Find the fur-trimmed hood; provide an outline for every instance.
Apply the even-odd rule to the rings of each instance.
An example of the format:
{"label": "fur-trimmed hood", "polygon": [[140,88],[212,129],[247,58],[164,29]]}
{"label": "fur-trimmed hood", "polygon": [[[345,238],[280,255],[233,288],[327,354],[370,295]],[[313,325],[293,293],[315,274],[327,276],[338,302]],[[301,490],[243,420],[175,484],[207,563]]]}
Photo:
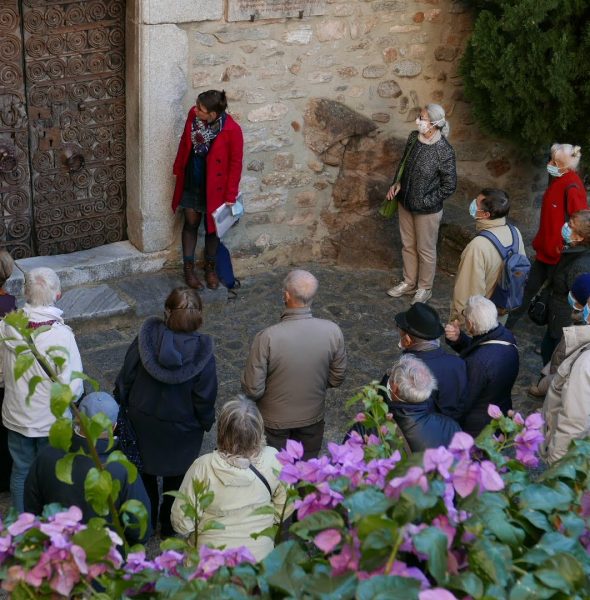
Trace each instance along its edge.
{"label": "fur-trimmed hood", "polygon": [[178,333],[167,328],[163,320],[157,317],[150,317],[143,324],[138,335],[138,345],[141,362],[148,373],[155,379],[167,384],[178,384],[190,380],[200,373],[213,355],[214,347],[212,339],[207,334],[193,333]]}

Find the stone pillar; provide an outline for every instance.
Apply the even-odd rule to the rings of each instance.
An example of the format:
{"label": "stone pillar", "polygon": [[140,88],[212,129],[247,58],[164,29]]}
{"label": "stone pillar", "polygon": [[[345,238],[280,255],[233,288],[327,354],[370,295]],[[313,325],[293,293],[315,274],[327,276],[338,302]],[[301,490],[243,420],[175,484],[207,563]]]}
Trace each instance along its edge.
{"label": "stone pillar", "polygon": [[162,251],[172,244],[174,219],[170,206],[174,183],[172,166],[186,114],[183,100],[187,91],[188,33],[176,25],[182,23],[209,20],[220,20],[223,16],[223,0],[131,0],[127,2],[126,22],[127,174],[127,215],[129,240],[142,252]]}

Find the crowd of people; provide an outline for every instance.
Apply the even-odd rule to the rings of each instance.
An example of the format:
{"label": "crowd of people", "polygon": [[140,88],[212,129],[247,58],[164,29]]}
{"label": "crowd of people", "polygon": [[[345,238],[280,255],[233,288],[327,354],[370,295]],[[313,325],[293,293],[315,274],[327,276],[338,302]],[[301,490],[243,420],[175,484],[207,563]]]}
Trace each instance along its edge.
{"label": "crowd of people", "polygon": [[[130,346],[111,395],[104,392],[83,395],[82,363],[73,333],[55,304],[62,293],[58,276],[49,268],[36,268],[26,274],[24,312],[38,352],[53,359],[60,381],[70,386],[80,413],[90,417],[103,413],[114,427],[123,409],[135,433],[141,476],[132,483],[124,467],[108,460],[113,451],[106,433],[97,441],[97,453],[120,486],[118,507],[131,498],[142,501],[150,511],[150,526],[144,536],[131,527],[130,541],[142,541],[158,529],[164,538],[176,533],[192,537],[198,545],[246,546],[260,560],[272,549],[272,539],[251,535],[270,527],[285,508],[287,490],[278,480],[277,452],[293,439],[302,443],[302,459],[317,458],[323,445],[327,389],[340,386],[346,377],[347,359],[344,335],[337,323],[312,316],[312,305],[320,284],[312,273],[299,269],[289,272],[282,285],[284,309],[279,322],[262,329],[253,339],[241,378],[242,395],[219,408],[216,451],[201,456],[202,437],[215,424],[218,393],[216,357],[211,336],[201,332],[203,311],[194,257],[198,224],[205,213],[205,280],[209,288],[217,287],[214,256],[219,242],[211,212],[226,202],[235,202],[241,169],[241,130],[225,111],[227,104],[223,92],[210,91],[200,95],[189,115],[174,168],[177,176],[174,208],[181,206],[186,217],[182,237],[186,286],[173,289],[165,301],[163,317],[148,317]],[[541,208],[541,229],[534,242],[536,256],[529,275],[522,236],[506,219],[511,205],[506,191],[484,188],[468,206],[476,226],[476,235],[463,251],[447,320],[428,304],[435,276],[437,236],[444,202],[456,186],[455,153],[446,138],[449,128],[442,106],[428,105],[421,112],[404,152],[387,197],[398,198],[404,280],[386,292],[393,297],[412,295],[410,306],[394,315],[401,355],[383,375],[381,393],[410,453],[447,445],[459,430],[476,437],[491,420],[487,407],[493,403],[505,414],[512,410],[512,390],[519,372],[518,344],[511,330],[517,321],[527,303],[542,288],[548,290],[547,331],[540,346],[544,367],[530,393],[545,398],[546,437],[545,456],[550,464],[563,456],[572,440],[589,433],[590,333],[590,216],[582,183],[576,172],[581,149],[565,144],[554,144],[548,168],[551,179]],[[24,373],[15,368],[22,352],[20,333],[2,320],[0,324],[0,370],[3,374],[1,477],[10,472],[11,501],[16,510],[38,513],[51,502],[80,505],[86,520],[95,515],[84,494],[84,480],[93,463],[82,453],[74,458],[71,485],[58,479],[55,466],[66,452],[48,445],[48,432],[55,418],[50,405],[50,384],[37,358]],[[195,522],[182,507],[185,500],[195,500],[195,479],[204,482],[214,494],[195,532]],[[89,446],[79,422],[72,420],[72,453]],[[6,252],[0,252],[0,284],[9,279],[14,263]],[[0,318],[16,308],[15,298],[1,291]],[[166,493],[181,490],[181,498]],[[235,169],[230,178],[223,169]]]}

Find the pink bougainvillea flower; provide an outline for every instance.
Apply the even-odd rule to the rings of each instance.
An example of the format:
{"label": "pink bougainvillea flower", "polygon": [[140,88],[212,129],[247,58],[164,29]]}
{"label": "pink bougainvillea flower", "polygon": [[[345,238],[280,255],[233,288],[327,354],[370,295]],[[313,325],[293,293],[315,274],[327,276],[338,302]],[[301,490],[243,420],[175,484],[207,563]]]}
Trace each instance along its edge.
{"label": "pink bougainvillea flower", "polygon": [[314,541],[315,545],[326,554],[331,553],[338,545],[342,539],[342,536],[339,530],[335,529],[328,529],[321,532],[315,536]]}
{"label": "pink bougainvillea flower", "polygon": [[285,483],[290,484],[294,484],[300,482],[300,474],[299,465],[288,462],[284,462],[280,461],[284,465],[279,475],[279,479]]}
{"label": "pink bougainvillea flower", "polygon": [[423,462],[425,472],[437,471],[446,481],[450,477],[449,470],[453,463],[454,457],[452,453],[442,446],[435,449],[426,449],[424,453]]}
{"label": "pink bougainvillea flower", "polygon": [[450,592],[442,588],[431,588],[433,589],[425,590],[419,592],[419,600],[458,600],[456,596]]}
{"label": "pink bougainvillea flower", "polygon": [[225,560],[228,567],[234,567],[242,563],[247,562],[254,564],[256,560],[250,550],[244,546],[241,546],[237,548],[232,548],[224,551]]}
{"label": "pink bougainvillea flower", "polygon": [[330,556],[329,561],[332,567],[332,572],[335,577],[348,571],[357,572],[359,567],[360,559],[361,555],[360,550],[360,542],[355,529],[351,530],[352,541],[344,545],[340,553]]}
{"label": "pink bougainvillea flower", "polygon": [[128,553],[125,566],[125,570],[130,573],[134,574],[142,571],[148,569],[154,569],[154,565],[153,562],[146,560],[144,551]]}
{"label": "pink bougainvillea flower", "polygon": [[501,410],[498,406],[493,404],[489,404],[488,407],[487,411],[489,416],[493,419],[498,419],[502,418],[503,414]]}
{"label": "pink bougainvillea flower", "polygon": [[544,441],[544,437],[542,431],[535,429],[524,429],[523,431],[515,436],[516,458],[528,467],[534,467],[538,465],[539,461],[537,454],[541,445]]}
{"label": "pink bougainvillea flower", "polygon": [[301,443],[294,440],[287,440],[285,449],[278,452],[276,456],[279,462],[283,465],[289,464],[301,459],[304,453],[303,446]]}
{"label": "pink bougainvillea flower", "polygon": [[391,497],[399,498],[404,489],[414,486],[419,486],[425,493],[428,489],[428,481],[424,474],[423,468],[414,466],[409,468],[405,475],[394,478],[388,483],[385,489],[385,494]]}
{"label": "pink bougainvillea flower", "polygon": [[463,459],[457,465],[454,470],[452,477],[453,485],[456,491],[461,497],[465,497],[472,493],[479,481],[480,471],[479,464]]}
{"label": "pink bougainvillea flower", "polygon": [[519,412],[515,412],[512,418],[513,418],[514,422],[519,425],[523,425],[526,423],[525,422],[522,416]]}
{"label": "pink bougainvillea flower", "polygon": [[72,544],[70,548],[70,552],[75,563],[77,567],[82,574],[88,574],[88,567],[86,561],[86,553],[84,549],[78,545]]}
{"label": "pink bougainvillea flower", "polygon": [[358,423],[361,423],[366,421],[366,416],[364,413],[360,412],[354,417],[354,421]]}
{"label": "pink bougainvillea flower", "polygon": [[379,437],[374,434],[370,434],[369,436],[368,434],[366,441],[367,445],[380,445],[381,443]]}
{"label": "pink bougainvillea flower", "polygon": [[449,520],[447,516],[443,515],[439,515],[433,519],[432,524],[442,531],[447,537],[447,548],[450,549],[455,537],[456,533],[456,528],[451,525]]}
{"label": "pink bougainvillea flower", "polygon": [[173,550],[168,550],[157,556],[154,560],[154,564],[157,569],[164,571],[174,571],[178,565],[182,565],[184,559],[184,555],[180,553]]}
{"label": "pink bougainvillea flower", "polygon": [[38,523],[36,516],[30,513],[24,513],[20,514],[16,521],[8,527],[8,532],[13,536],[17,536],[34,527],[39,524]]}
{"label": "pink bougainvillea flower", "polygon": [[196,572],[198,576],[207,578],[214,574],[215,572],[225,564],[225,559],[222,551],[204,546],[200,546],[199,551],[200,561]]}
{"label": "pink bougainvillea flower", "polygon": [[426,588],[430,584],[428,580],[424,574],[419,568],[415,567],[408,567],[406,563],[401,561],[396,560],[392,566],[392,568],[389,574],[403,577],[407,577],[415,579],[419,581],[422,589]]}
{"label": "pink bougainvillea flower", "polygon": [[499,491],[504,489],[504,483],[495,466],[491,461],[482,461],[480,464],[480,478],[479,482],[482,491]]}
{"label": "pink bougainvillea flower", "polygon": [[528,429],[537,430],[541,430],[544,425],[544,419],[541,413],[535,412],[528,416],[525,420],[524,426]]}
{"label": "pink bougainvillea flower", "polygon": [[470,451],[474,444],[473,438],[468,434],[464,432],[458,432],[454,434],[454,435],[448,448],[454,454],[459,457],[462,456],[469,456]]}
{"label": "pink bougainvillea flower", "polygon": [[49,582],[49,587],[62,596],[69,597],[72,590],[76,584],[80,579],[80,573],[76,566],[73,562],[60,561],[53,564],[53,576]]}

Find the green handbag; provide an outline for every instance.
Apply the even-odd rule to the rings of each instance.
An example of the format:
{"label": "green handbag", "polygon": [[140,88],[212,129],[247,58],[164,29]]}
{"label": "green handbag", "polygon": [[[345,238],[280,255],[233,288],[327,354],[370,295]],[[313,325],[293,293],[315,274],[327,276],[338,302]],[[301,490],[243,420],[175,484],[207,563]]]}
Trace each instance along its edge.
{"label": "green handbag", "polygon": [[[382,203],[378,211],[379,215],[386,219],[391,219],[394,215],[397,209],[398,203],[396,197],[395,197],[390,200],[386,198]],[[406,162],[417,139],[417,136],[412,142],[402,160],[395,179],[392,186],[401,181]]]}

